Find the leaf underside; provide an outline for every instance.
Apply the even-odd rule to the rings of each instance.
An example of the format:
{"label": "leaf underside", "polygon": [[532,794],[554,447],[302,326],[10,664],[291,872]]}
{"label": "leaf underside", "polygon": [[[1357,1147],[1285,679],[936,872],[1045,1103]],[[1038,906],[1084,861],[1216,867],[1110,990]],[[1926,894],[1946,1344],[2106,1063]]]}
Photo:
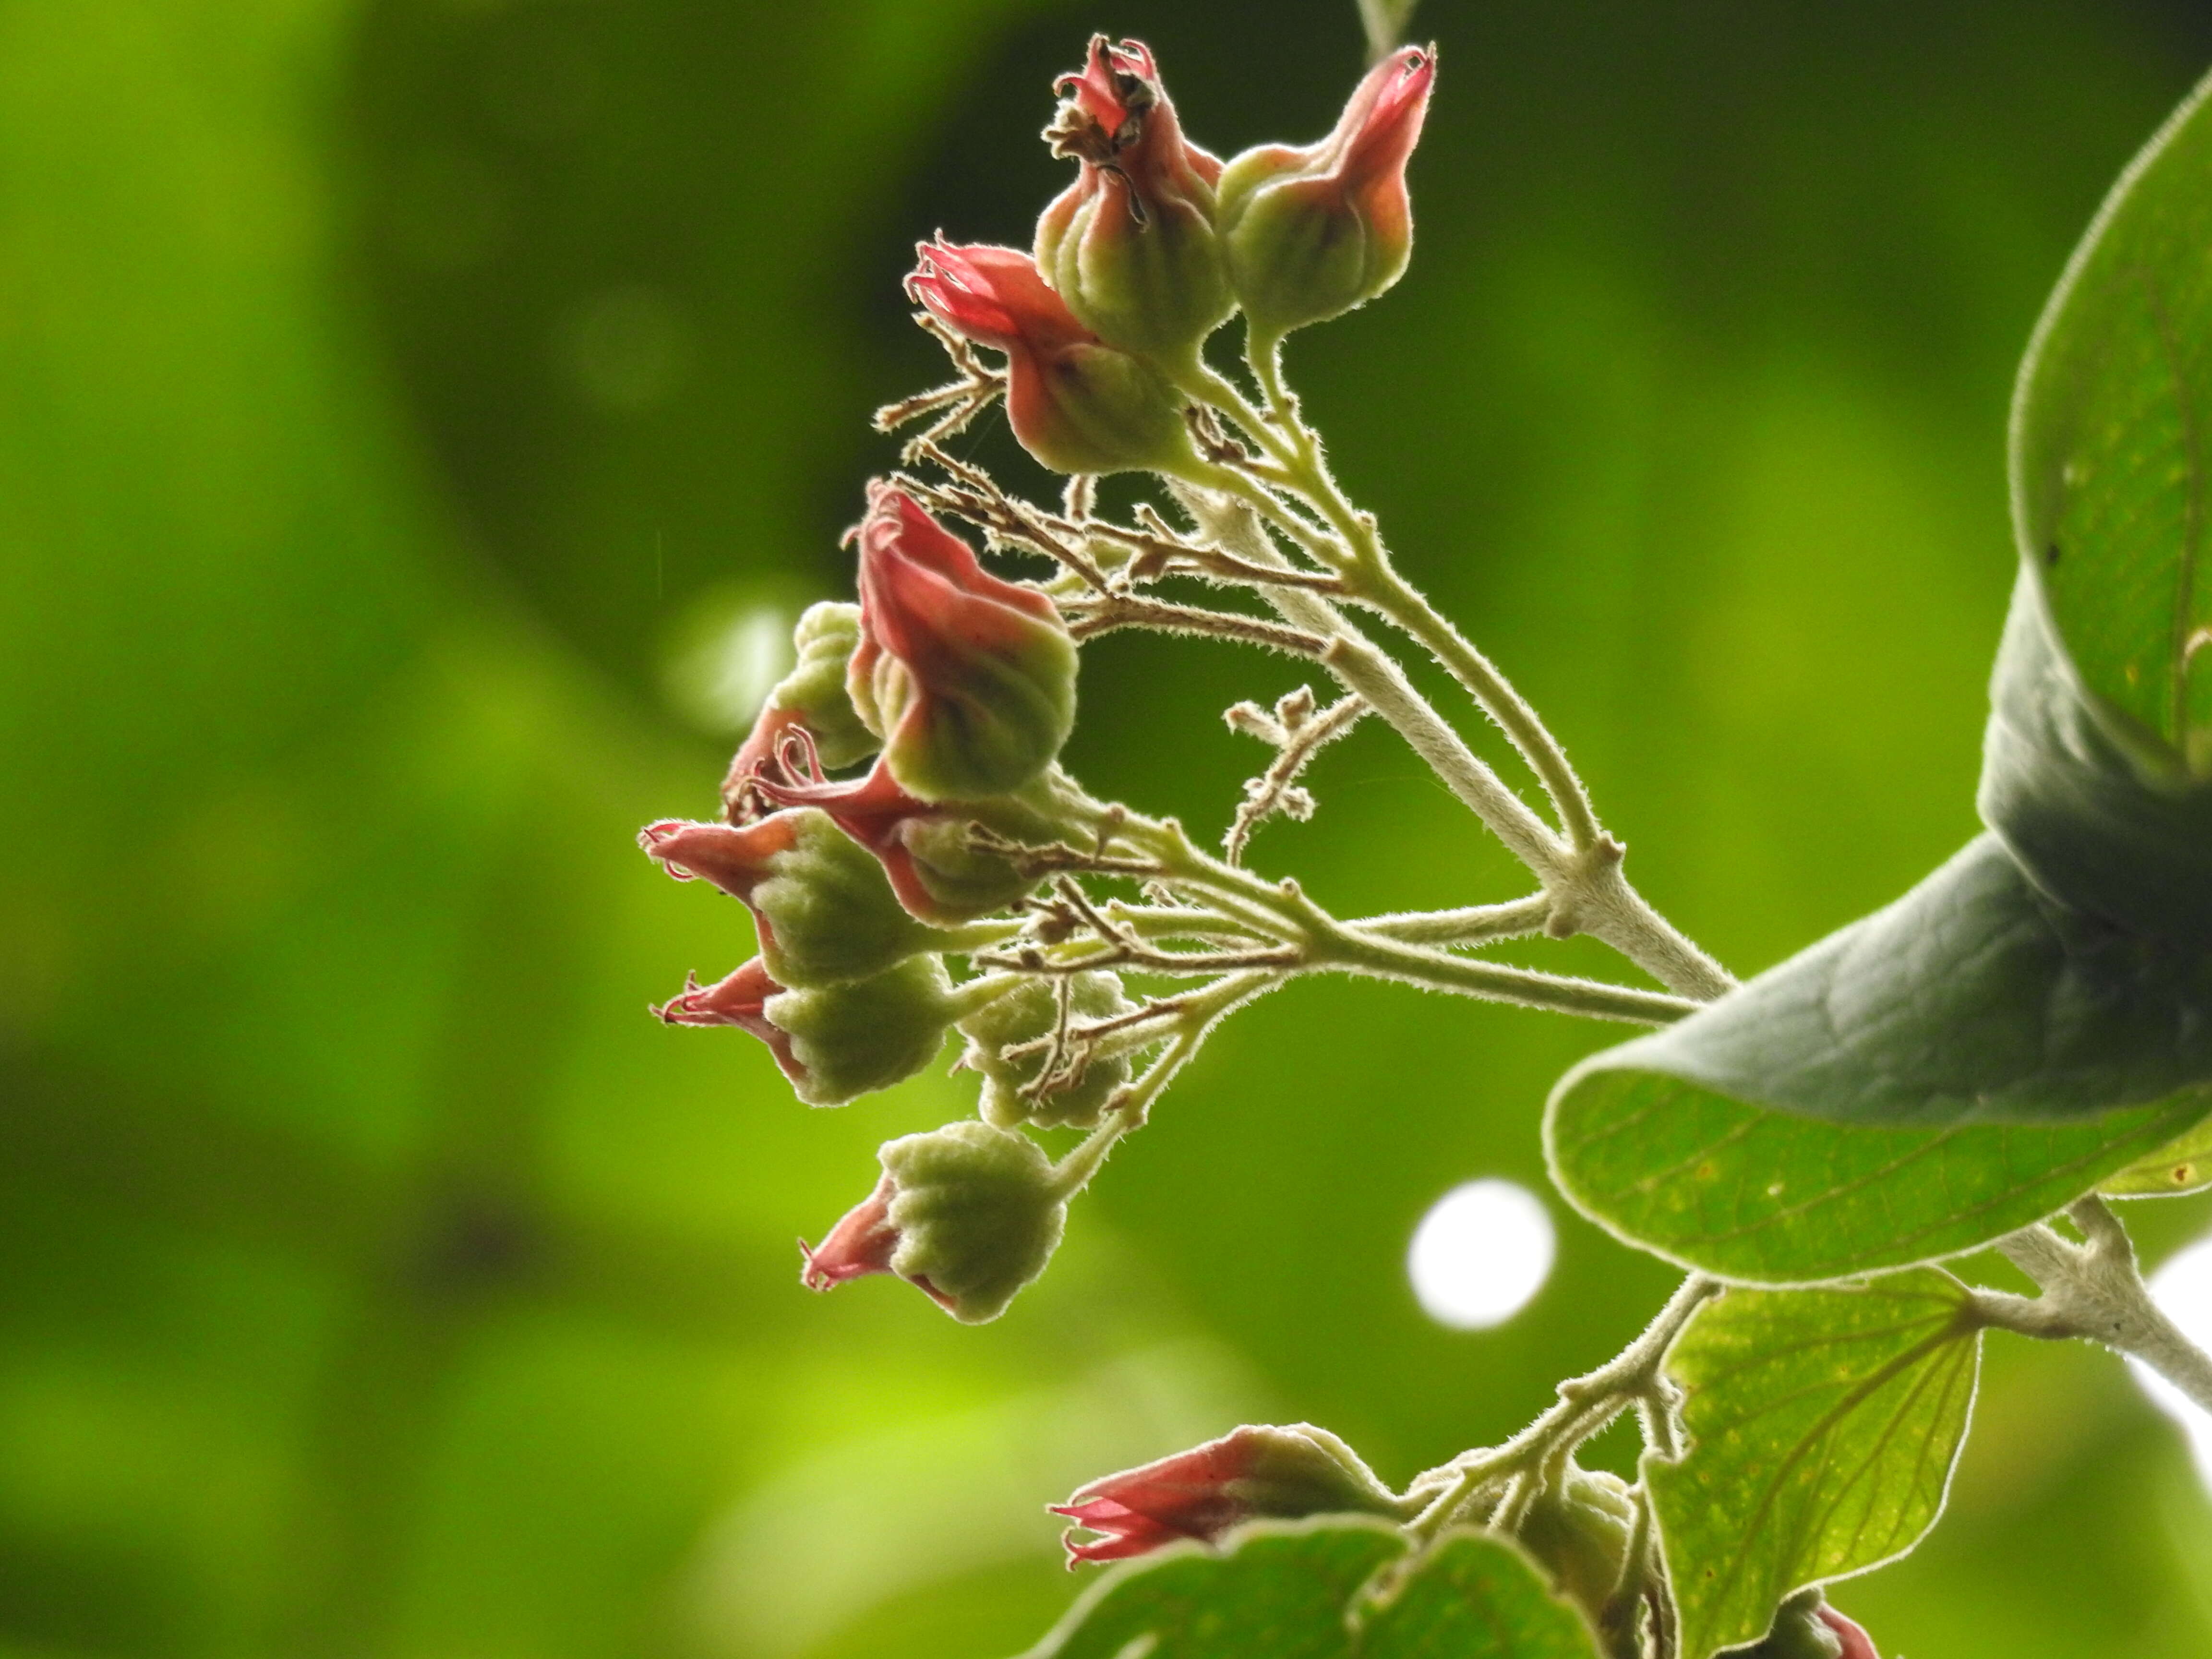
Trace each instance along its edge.
{"label": "leaf underside", "polygon": [[2013,418],[2014,508],[2022,564],[1995,673],[1978,805],[1989,830],[1898,902],[1794,957],[1674,1027],[1592,1057],[1555,1090],[1547,1121],[1555,1176],[1571,1201],[1630,1241],[1729,1277],[1800,1284],[1942,1258],[1990,1241],[2111,1179],[2133,1192],[2185,1190],[2198,1178],[2196,1153],[2121,1176],[2212,1114],[2212,573],[2203,572],[2212,398],[2212,81],[2207,81],[2122,179],[2053,296],[2021,376]]}
{"label": "leaf underside", "polygon": [[1697,1659],[1765,1635],[1779,1601],[1799,1588],[1864,1571],[1909,1551],[1937,1520],[1967,1425],[1978,1375],[1979,1331],[1962,1285],[1940,1270],[1921,1269],[1860,1287],[1816,1291],[1736,1291],[1702,1310],[1669,1356],[1668,1372],[1685,1388],[1684,1418],[1692,1448],[1679,1464],[1647,1459],[1644,1470],[1679,1608],[1683,1659]]}

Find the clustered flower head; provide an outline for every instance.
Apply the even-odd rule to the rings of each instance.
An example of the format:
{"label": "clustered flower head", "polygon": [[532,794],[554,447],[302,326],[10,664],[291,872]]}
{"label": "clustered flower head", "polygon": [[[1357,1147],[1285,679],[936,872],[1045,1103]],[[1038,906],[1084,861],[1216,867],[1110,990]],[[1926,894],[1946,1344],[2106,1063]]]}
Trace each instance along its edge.
{"label": "clustered flower head", "polygon": [[[977,512],[980,484],[959,496],[901,474],[873,480],[853,532],[858,601],[815,604],[798,621],[793,670],[771,690],[722,781],[720,820],[665,819],[646,826],[640,844],[670,875],[726,893],[750,912],[758,953],[710,983],[692,977],[654,1012],[673,1025],[733,1028],[759,1038],[801,1101],[834,1106],[917,1075],[959,1034],[962,1066],[981,1076],[979,1118],[886,1144],[871,1194],[805,1253],[805,1282],[819,1290],[878,1273],[904,1278],[963,1321],[992,1319],[1040,1272],[1060,1235],[1066,1206],[1121,1130],[1140,1120],[1136,1060],[1164,1041],[1112,970],[1075,961],[1051,968],[1038,953],[1078,926],[1042,889],[1059,854],[1103,848],[1125,819],[1079,788],[1058,763],[1075,722],[1079,647],[1053,587],[993,570],[948,514],[1005,542],[1006,520]],[[1270,147],[1227,164],[1189,139],[1148,47],[1099,35],[1054,88],[1059,103],[1044,139],[1076,175],[1041,212],[1030,250],[958,242],[941,234],[921,245],[905,289],[968,378],[955,396],[1002,394],[1012,434],[1039,463],[1073,479],[1072,504],[1098,475],[1146,470],[1184,488],[1218,488],[1224,439],[1195,406],[1220,385],[1200,357],[1206,337],[1243,307],[1255,346],[1382,292],[1403,269],[1410,229],[1403,178],[1434,74],[1431,54],[1399,53],[1363,82],[1330,137],[1302,150]],[[1247,1430],[1202,1452],[1221,1514],[1282,1514],[1389,1499],[1349,1451],[1318,1430]],[[1164,1504],[1161,1477],[1091,1492],[1084,1514],[1109,1534],[1085,1559],[1123,1553],[1147,1526],[1208,1536],[1204,1508]],[[1087,1137],[1056,1159],[1033,1137],[1060,1130]]]}

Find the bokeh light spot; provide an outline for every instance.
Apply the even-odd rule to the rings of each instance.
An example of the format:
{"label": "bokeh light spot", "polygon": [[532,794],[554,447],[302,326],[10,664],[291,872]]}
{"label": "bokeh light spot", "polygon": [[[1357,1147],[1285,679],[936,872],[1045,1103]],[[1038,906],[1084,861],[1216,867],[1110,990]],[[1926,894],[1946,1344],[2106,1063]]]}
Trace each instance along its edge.
{"label": "bokeh light spot", "polygon": [[1432,1206],[1416,1228],[1408,1253],[1407,1269],[1415,1294],[1424,1310],[1438,1322],[1455,1329],[1485,1329],[1502,1324],[1528,1304],[1548,1277],[1555,1255],[1555,1230],[1542,1201],[1523,1187],[1501,1178],[1486,1178],[1455,1187]]}
{"label": "bokeh light spot", "polygon": [[[2199,1347],[2212,1348],[2212,1237],[2205,1238],[2170,1257],[2148,1281],[2154,1301]],[[2130,1367],[2150,1398],[2183,1426],[2190,1440],[2201,1477],[2212,1488],[2212,1415],[2191,1401],[2180,1390],[2141,1362],[2130,1359]]]}

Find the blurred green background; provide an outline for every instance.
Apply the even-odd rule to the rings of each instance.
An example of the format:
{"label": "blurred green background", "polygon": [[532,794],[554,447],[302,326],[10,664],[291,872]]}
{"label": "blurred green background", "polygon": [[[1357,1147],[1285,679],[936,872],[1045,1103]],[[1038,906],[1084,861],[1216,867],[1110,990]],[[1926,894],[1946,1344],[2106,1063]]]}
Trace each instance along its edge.
{"label": "blurred green background", "polygon": [[[1342,982],[1301,985],[1232,1024],[1078,1210],[1060,1261],[999,1325],[969,1331],[888,1280],[805,1297],[793,1249],[866,1191],[878,1140],[968,1110],[968,1084],[933,1078],[834,1114],[805,1110],[742,1035],[663,1029],[644,1005],[750,953],[740,911],[657,874],[629,840],[646,818],[708,811],[735,712],[765,686],[781,623],[848,580],[836,538],[888,451],[865,414],[938,373],[896,289],[917,235],[1017,240],[1062,175],[1035,137],[1094,26],[1151,40],[1194,137],[1219,150],[1322,131],[1361,65],[1351,0],[0,0],[0,1655],[1001,1659],[1037,1636],[1073,1593],[1041,1505],[1088,1477],[1255,1419],[1328,1424],[1392,1479],[1514,1427],[1638,1325],[1671,1279],[1563,1212],[1559,1267],[1532,1308],[1498,1332],[1449,1334],[1419,1314],[1401,1269],[1411,1226],[1447,1187],[1492,1173],[1541,1186],[1536,1113],[1551,1078],[1611,1030]],[[1415,175],[1420,246],[1387,301],[1294,343],[1293,376],[1406,562],[1553,717],[1663,908],[1742,971],[1894,895],[1968,835],[1984,681],[2010,574],[2001,447],[2011,370],[2040,301],[2112,174],[2212,58],[2212,15],[2179,1],[1431,0],[1443,74]],[[1837,1598],[1912,1659],[2212,1652],[2212,1513],[2172,1433],[2106,1356],[1998,1340],[1951,1515],[1931,1546]],[[1073,765],[1091,786],[1218,832],[1259,754],[1216,711],[1297,678],[1229,648],[1116,637],[1089,652]],[[1255,854],[1346,909],[1510,896],[1515,873],[1392,741],[1364,730],[1318,768],[1319,818],[1264,830]],[[2133,1212],[2154,1257],[2212,1223],[2188,1200]]]}

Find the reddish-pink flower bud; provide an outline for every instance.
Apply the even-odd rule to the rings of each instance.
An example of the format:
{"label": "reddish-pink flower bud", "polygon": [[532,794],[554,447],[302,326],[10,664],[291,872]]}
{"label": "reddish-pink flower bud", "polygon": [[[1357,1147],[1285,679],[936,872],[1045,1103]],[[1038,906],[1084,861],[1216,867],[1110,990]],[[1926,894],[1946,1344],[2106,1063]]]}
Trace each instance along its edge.
{"label": "reddish-pink flower bud", "polygon": [[714,986],[702,988],[689,977],[683,993],[653,1012],[670,1024],[736,1026],[763,1040],[801,1101],[817,1106],[837,1105],[901,1081],[925,1067],[937,1054],[951,1024],[965,1012],[936,955],[916,955],[868,978],[808,988],[789,988],[777,982],[757,957]]}
{"label": "reddish-pink flower bud", "polygon": [[805,1070],[793,1054],[789,1036],[768,1020],[765,1011],[766,1001],[786,989],[770,976],[763,960],[755,957],[712,986],[700,987],[695,975],[687,975],[684,992],[652,1011],[665,1023],[700,1026],[733,1026],[749,1032],[767,1044],[780,1067],[795,1084],[802,1079]]}
{"label": "reddish-pink flower bud", "polygon": [[1823,1605],[1817,1610],[1816,1616],[1842,1644],[1838,1659],[1881,1659],[1869,1633],[1856,1623],[1830,1606]]}
{"label": "reddish-pink flower bud", "polygon": [[639,844],[649,856],[662,862],[678,880],[702,879],[738,900],[750,902],[757,887],[771,875],[770,861],[776,854],[787,852],[794,846],[798,818],[791,814],[778,814],[745,826],[675,820],[659,820],[639,831]]}
{"label": "reddish-pink flower bud", "polygon": [[1192,363],[1199,343],[1234,309],[1212,222],[1220,161],[1186,140],[1147,47],[1132,40],[1115,45],[1099,34],[1091,43],[1085,68],[1056,83],[1065,98],[1045,136],[1054,154],[1079,162],[1079,179],[1040,216],[1036,247],[1037,265],[1080,321],[1111,346],[1159,357],[1176,370]]}
{"label": "reddish-pink flower bud", "polygon": [[[1403,1516],[1410,1502],[1389,1492],[1347,1445],[1329,1431],[1303,1424],[1282,1427],[1249,1425],[1199,1447],[1093,1482],[1051,1510],[1075,1522],[1064,1541],[1071,1564],[1127,1559],[1185,1538],[1212,1543],[1244,1520],[1346,1512]],[[1076,1540],[1078,1529],[1100,1534],[1089,1541]]]}
{"label": "reddish-pink flower bud", "polygon": [[955,333],[1007,356],[1007,418],[1017,438],[1042,465],[1067,474],[1105,474],[1138,468],[1181,473],[1195,463],[1181,396],[1145,361],[1104,344],[1074,317],[1061,297],[1045,283],[1030,254],[1006,247],[950,245],[941,239],[918,246],[918,265],[905,284],[913,299]]}
{"label": "reddish-pink flower bud", "polygon": [[884,1174],[871,1195],[836,1224],[818,1248],[800,1247],[805,1260],[801,1282],[821,1291],[866,1273],[892,1272],[915,1285],[963,1323],[988,1322],[1003,1311],[1018,1291],[1039,1275],[1062,1235],[1068,1191],[1054,1165],[1029,1138],[971,1120],[887,1142],[878,1152]]}
{"label": "reddish-pink flower bud", "polygon": [[1036,590],[1002,580],[984,569],[966,542],[947,531],[904,492],[879,479],[870,485],[868,514],[856,532],[860,547],[860,638],[850,660],[847,688],[860,717],[884,738],[883,763],[903,788],[923,801],[983,798],[1014,791],[1036,778],[1055,757],[1073,726],[1077,649],[1050,599]]}
{"label": "reddish-pink flower bud", "polygon": [[896,1188],[893,1178],[886,1173],[866,1199],[842,1218],[817,1246],[811,1247],[802,1239],[799,1243],[804,1262],[801,1282],[811,1289],[823,1292],[848,1280],[871,1274],[890,1273],[900,1236],[890,1219],[890,1202]]}
{"label": "reddish-pink flower bud", "polygon": [[943,937],[902,908],[879,860],[818,811],[797,807],[741,826],[664,819],[640,832],[641,846],[679,879],[702,878],[745,903],[754,915],[763,958],[774,977],[786,986],[811,988],[872,977],[906,958],[941,946]]}
{"label": "reddish-pink flower bud", "polygon": [[1435,73],[1434,49],[1407,47],[1378,64],[1357,88],[1330,136],[1310,147],[1262,146],[1235,157],[1221,174],[1217,221],[1231,284],[1256,339],[1270,342],[1293,329],[1340,314],[1387,290],[1402,273],[1411,253],[1412,224],[1405,170],[1423,124]]}
{"label": "reddish-pink flower bud", "polygon": [[1857,1624],[1826,1604],[1821,1589],[1811,1586],[1784,1598],[1766,1635],[1754,1646],[1741,1650],[1747,1659],[1880,1659],[1869,1634]]}

